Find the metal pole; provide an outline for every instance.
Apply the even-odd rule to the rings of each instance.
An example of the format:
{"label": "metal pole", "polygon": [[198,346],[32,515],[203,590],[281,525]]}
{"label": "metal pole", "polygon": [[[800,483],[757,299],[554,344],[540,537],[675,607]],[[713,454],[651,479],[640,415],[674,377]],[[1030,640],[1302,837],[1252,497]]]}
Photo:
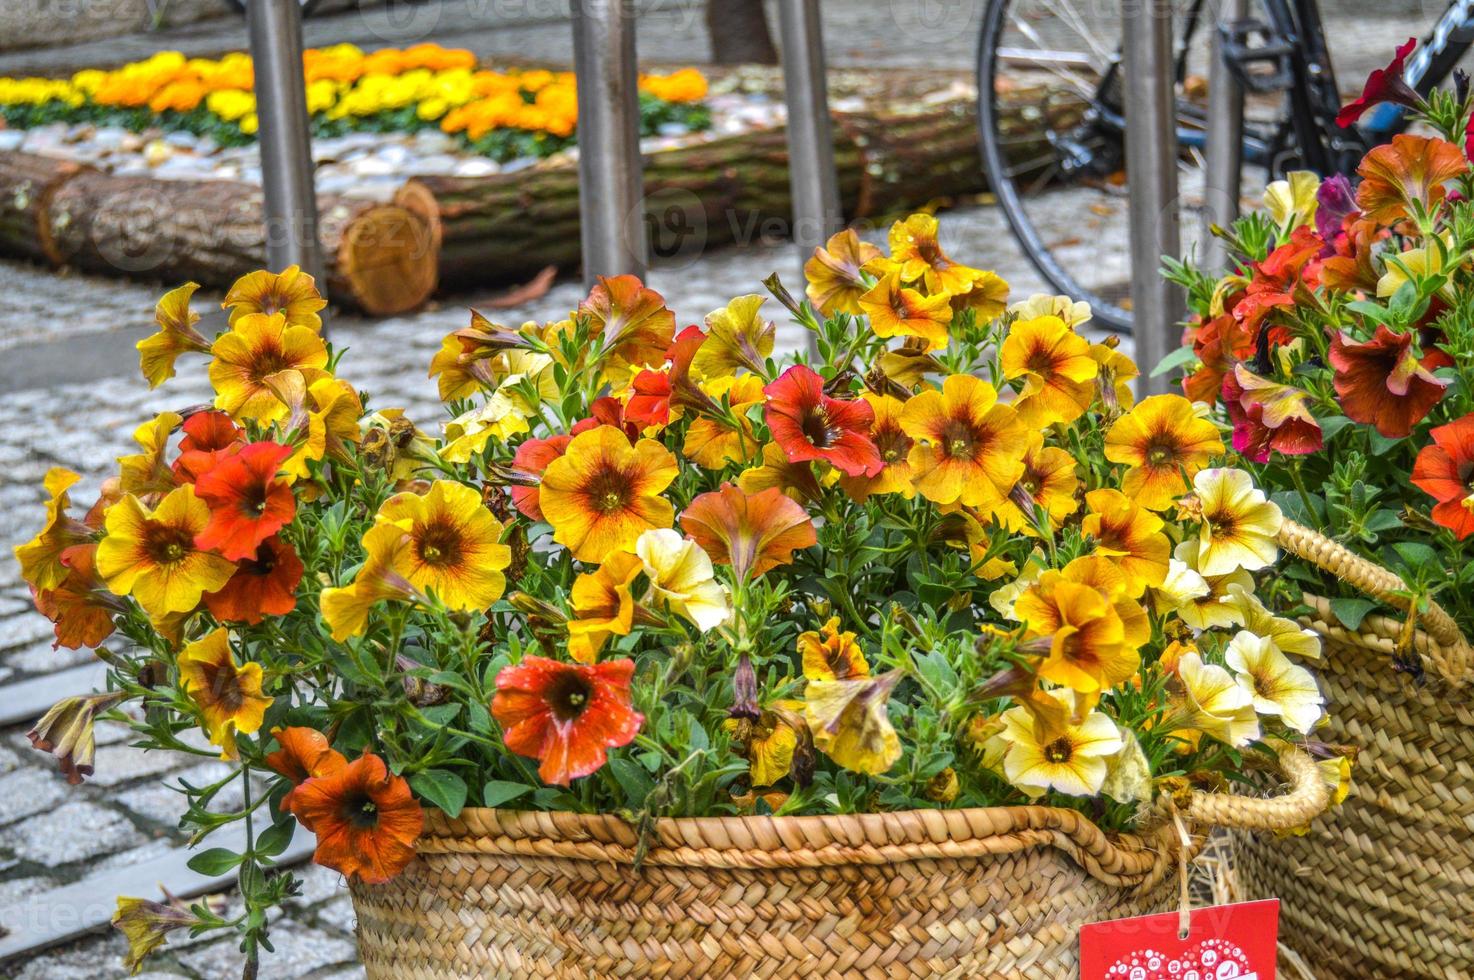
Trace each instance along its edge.
{"label": "metal pole", "polygon": [[326,293],[326,282],[317,226],[317,213],[302,57],[303,50],[300,0],[250,0],[247,7],[250,47],[253,60],[266,224],[267,265],[275,272],[295,263],[316,279],[319,289]]}
{"label": "metal pole", "polygon": [[1150,378],[1150,372],[1175,345],[1173,335],[1182,316],[1183,299],[1176,288],[1158,273],[1162,255],[1179,255],[1178,203],[1173,65],[1170,0],[1128,0],[1123,4],[1124,24],[1123,40],[1127,115],[1126,157],[1130,203],[1130,240],[1132,267],[1133,336],[1136,360],[1143,371],[1138,381],[1138,397],[1168,391],[1168,377]]}
{"label": "metal pole", "polygon": [[1202,260],[1205,269],[1215,272],[1226,271],[1229,259],[1225,243],[1211,234],[1211,224],[1226,227],[1238,217],[1241,182],[1244,94],[1237,78],[1224,59],[1223,28],[1247,17],[1247,0],[1221,0],[1209,69],[1205,177],[1205,219],[1202,231]]}
{"label": "metal pole", "polygon": [[[779,0],[780,28],[787,111],[787,134],[792,205],[792,233],[799,255],[800,283],[803,265],[812,255],[814,250],[840,229],[843,222],[828,105],[822,31],[818,0]],[[810,352],[815,354],[815,338],[809,335]]]}
{"label": "metal pole", "polygon": [[624,274],[644,275],[648,264],[648,243],[644,212],[642,166],[639,145],[639,118],[633,5],[626,0],[570,0],[573,23],[577,96],[581,240],[585,283],[591,285],[597,277]]}

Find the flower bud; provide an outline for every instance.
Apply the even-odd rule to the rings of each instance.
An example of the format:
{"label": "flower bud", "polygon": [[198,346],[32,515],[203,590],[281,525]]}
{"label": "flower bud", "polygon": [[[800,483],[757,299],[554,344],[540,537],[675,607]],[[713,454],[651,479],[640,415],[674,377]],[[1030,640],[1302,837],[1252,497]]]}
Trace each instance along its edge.
{"label": "flower bud", "polygon": [[757,681],[752,663],[746,651],[741,654],[733,679],[733,704],[729,711],[729,717],[753,720],[759,718],[760,712],[757,700]]}
{"label": "flower bud", "polygon": [[93,762],[95,751],[94,727],[97,715],[121,703],[126,697],[125,692],[108,692],[62,699],[46,712],[27,735],[34,747],[55,757],[69,784],[78,785],[94,772]]}

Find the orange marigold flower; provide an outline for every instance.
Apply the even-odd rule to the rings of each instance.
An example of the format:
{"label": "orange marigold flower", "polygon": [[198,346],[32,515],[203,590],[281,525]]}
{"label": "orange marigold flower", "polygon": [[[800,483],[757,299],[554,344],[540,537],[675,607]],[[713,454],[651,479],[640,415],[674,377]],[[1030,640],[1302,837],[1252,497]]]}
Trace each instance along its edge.
{"label": "orange marigold flower", "polygon": [[214,358],[209,367],[209,376],[216,393],[215,405],[237,419],[251,419],[266,424],[285,418],[289,410],[273,388],[279,374],[285,371],[297,371],[308,386],[327,375],[328,354],[322,339],[313,328],[288,323],[284,315],[251,312],[239,317],[229,330],[219,336],[211,347]]}
{"label": "orange marigold flower", "polygon": [[197,479],[195,494],[209,506],[210,521],[196,538],[196,547],[217,552],[233,561],[254,556],[259,546],[293,519],[297,507],[288,481],[276,477],[282,464],[293,451],[290,446],[269,442],[257,442],[246,445]]}
{"label": "orange marigold flower", "polygon": [[155,312],[155,319],[160,331],[136,343],[136,348],[140,354],[140,368],[151,389],[157,387],[175,375],[174,362],[184,352],[210,353],[210,342],[193,328],[201,317],[190,309],[190,298],[199,285],[191,282],[169,292],[159,300]]}
{"label": "orange marigold flower", "polygon": [[293,791],[292,814],[318,838],[313,861],[366,884],[382,884],[396,877],[415,857],[415,843],[423,829],[424,813],[403,777],[392,775],[381,757],[367,752],[358,759],[335,770],[305,780]]}
{"label": "orange marigold flower", "polygon": [[568,664],[530,655],[520,663],[502,668],[498,675],[490,711],[502,727],[504,743],[512,752],[539,760],[539,776],[550,785],[568,786],[571,780],[597,771],[607,760],[606,749],[623,746],[634,740],[645,718],[631,706],[630,689],[635,663],[627,658],[592,664]]}
{"label": "orange marigold flower", "polygon": [[506,586],[503,571],[511,562],[510,548],[501,542],[504,527],[483,504],[482,496],[476,489],[457,482],[436,480],[424,496],[410,492],[400,493],[381,504],[375,521],[396,526],[409,535],[409,546],[403,551],[396,569],[419,591],[431,591],[450,609],[472,611],[484,609],[500,598]]}
{"label": "orange marigold flower", "polygon": [[303,564],[291,545],[276,535],[260,543],[254,554],[239,561],[234,573],[224,587],[203,597],[207,607],[218,620],[254,624],[260,623],[266,615],[281,616],[291,612],[296,606],[295,592],[304,572]]}
{"label": "orange marigold flower", "polygon": [[227,413],[216,411],[200,411],[189,416],[183,423],[183,436],[178,447],[179,454],[171,467],[178,481],[192,483],[228,456],[237,451],[245,443],[245,432],[233,422]]}
{"label": "orange marigold flower", "polygon": [[604,644],[610,637],[628,635],[633,628],[638,606],[632,591],[633,581],[645,570],[641,558],[630,552],[615,552],[595,572],[578,574],[571,589],[570,600],[575,616],[568,623],[570,656],[582,663],[593,663]]}
{"label": "orange marigold flower", "polygon": [[775,347],[776,327],[761,314],[761,307],[766,300],[761,296],[750,294],[734,298],[723,308],[709,313],[706,318],[706,338],[696,351],[690,363],[691,371],[707,380],[731,375],[741,367],[760,375],[766,375],[766,359]]}
{"label": "orange marigold flower", "polygon": [[1024,385],[1013,404],[1027,426],[1038,428],[1057,422],[1073,422],[1089,408],[1095,397],[1095,379],[1100,368],[1090,352],[1090,344],[1056,316],[1046,316],[1014,323],[1000,348],[1000,363],[1005,377],[1011,379],[1024,378]]}
{"label": "orange marigold flower", "polygon": [[337,772],[348,764],[343,755],[332,748],[327,738],[322,732],[307,727],[293,726],[273,729],[271,733],[278,743],[278,750],[266,755],[264,759],[267,766],[293,784],[293,789],[283,796],[279,809],[290,812],[297,787],[307,780]]}
{"label": "orange marigold flower", "polygon": [[868,290],[860,271],[867,263],[881,257],[881,251],[873,245],[862,241],[852,229],[844,229],[829,238],[825,246],[815,248],[813,255],[804,265],[807,297],[825,318],[839,313],[860,314],[859,298]]}
{"label": "orange marigold flower", "polygon": [[792,562],[792,551],[810,547],[818,541],[813,523],[803,508],[774,487],[750,495],[729,483],[717,490],[698,495],[681,515],[681,526],[710,557],[714,564],[731,564],[738,583],[759,576],[771,568]]}
{"label": "orange marigold flower", "polygon": [[529,480],[528,485],[514,484],[509,488],[514,504],[523,515],[534,521],[540,521],[544,519],[540,505],[539,479],[549,464],[563,455],[572,439],[571,435],[558,434],[545,438],[527,439],[519,445],[513,457],[513,468],[518,475]]}
{"label": "orange marigold flower", "polygon": [[68,571],[66,577],[55,588],[32,591],[37,610],[54,624],[55,646],[77,649],[95,647],[115,631],[113,615],[123,610],[120,602],[107,591],[95,568],[96,545],[84,544],[65,549],[61,561]]}
{"label": "orange marigold flower", "polygon": [[1363,179],[1357,190],[1357,203],[1366,220],[1384,225],[1392,225],[1411,216],[1414,207],[1427,212],[1442,202],[1448,194],[1446,184],[1466,170],[1468,163],[1459,147],[1443,139],[1404,134],[1393,136],[1391,143],[1379,145],[1368,152],[1356,170]]}
{"label": "orange marigold flower", "polygon": [[774,441],[782,447],[791,462],[821,460],[852,476],[876,476],[885,466],[868,434],[874,422],[873,408],[864,400],[844,401],[825,394],[823,378],[805,365],[795,365],[764,389],[769,399],[764,409],[765,419]]}
{"label": "orange marigold flower", "polygon": [[898,493],[910,500],[915,494],[915,472],[910,461],[910,453],[916,442],[902,427],[903,401],[888,395],[877,395],[866,391],[861,397],[870,405],[874,415],[870,436],[881,458],[882,468],[875,476],[840,476],[839,485],[855,500],[862,503],[872,494]]}
{"label": "orange marigold flower", "polygon": [[1120,484],[1121,491],[1149,510],[1164,510],[1189,489],[1188,481],[1225,448],[1215,425],[1210,421],[1197,415],[1191,402],[1179,395],[1163,394],[1146,398],[1114,423],[1105,435],[1105,458],[1128,467]]}
{"label": "orange marigold flower", "polygon": [[132,595],[149,615],[157,617],[194,610],[204,593],[223,588],[235,569],[229,560],[198,548],[194,541],[211,519],[208,505],[196,497],[193,486],[184,485],[170,492],[151,513],[133,494],[126,494],[106,512],[106,536],[97,549],[96,568],[116,595]]}
{"label": "orange marigold flower", "polygon": [[305,273],[295,264],[278,273],[261,270],[244,275],[234,283],[222,301],[222,307],[230,310],[229,322],[233,326],[244,317],[253,314],[282,314],[288,326],[299,326],[318,332],[321,327],[320,311],[328,305],[318,290],[313,277]]}
{"label": "orange marigold flower", "polygon": [[938,222],[934,215],[914,214],[904,220],[894,223],[889,233],[890,261],[898,265],[900,277],[905,282],[923,281],[929,294],[961,295],[969,292],[976,281],[985,274],[981,271],[954,262],[942,249],[938,239]]}
{"label": "orange marigold flower", "polygon": [[822,626],[822,632],[808,631],[801,633],[797,640],[797,650],[802,659],[804,677],[810,680],[848,680],[870,676],[870,667],[863,651],[857,641],[857,634],[849,631],[839,631],[839,617],[832,617]]}
{"label": "orange marigold flower", "polygon": [[926,498],[941,505],[960,504],[990,512],[1000,507],[1022,474],[1027,429],[1012,406],[1000,404],[993,385],[967,374],[947,376],[940,391],[929,388],[906,402],[901,419],[902,429],[917,442],[908,457],[915,473],[917,490]]}
{"label": "orange marigold flower", "polygon": [[928,350],[939,350],[947,346],[949,339],[947,328],[953,315],[950,297],[944,293],[924,297],[918,290],[903,287],[898,274],[893,272],[881,279],[858,299],[858,305],[869,318],[871,328],[876,335],[883,338],[904,337],[919,337],[925,341]]}
{"label": "orange marigold flower", "polygon": [[260,729],[266,710],[275,700],[261,694],[262,666],[254,662],[237,665],[231,652],[228,629],[217,628],[201,639],[187,645],[178,657],[179,683],[201,712],[204,727],[212,743],[221,748],[222,759],[237,759],[236,734],[252,734]]}
{"label": "orange marigold flower", "polygon": [[1348,341],[1339,330],[1332,333],[1328,359],[1334,369],[1334,384],[1343,412],[1355,422],[1373,425],[1382,436],[1389,438],[1405,438],[1442,398],[1449,382],[1436,377],[1421,364],[1411,348],[1415,336],[1409,332],[1397,333],[1380,324],[1371,340],[1361,343]]}
{"label": "orange marigold flower", "polygon": [[1467,415],[1457,421],[1431,429],[1432,443],[1419,451],[1410,481],[1438,501],[1432,511],[1433,520],[1454,532],[1459,541],[1474,535],[1474,415]]}
{"label": "orange marigold flower", "polygon": [[46,506],[47,518],[42,530],[31,540],[13,549],[23,578],[34,590],[54,589],[66,579],[69,571],[63,557],[69,548],[89,542],[92,536],[91,529],[67,515],[66,511],[70,505],[69,489],[81,479],[77,473],[58,467],[51,467],[44,478],[44,486],[50,498]]}
{"label": "orange marigold flower", "polygon": [[1134,598],[1143,594],[1148,586],[1159,586],[1165,580],[1171,557],[1170,541],[1163,532],[1165,525],[1162,519],[1116,489],[1091,490],[1086,496],[1087,513],[1082,524],[1082,531],[1097,540],[1095,554],[1114,559],[1127,578],[1126,594]]}
{"label": "orange marigold flower", "polygon": [[637,367],[656,366],[662,363],[673,338],[676,317],[666,306],[661,294],[645,286],[638,277],[630,274],[612,277],[600,277],[588,296],[579,306],[579,313],[590,318],[601,332],[601,352],[619,366]]}
{"label": "orange marigold flower", "polygon": [[613,551],[629,550],[643,530],[671,526],[674,510],[669,501],[660,496],[679,472],[676,458],[655,440],[641,439],[633,447],[621,431],[610,426],[599,426],[573,437],[564,454],[546,466],[539,492],[539,503],[545,518],[554,527],[554,541],[567,546],[577,560],[600,563]]}

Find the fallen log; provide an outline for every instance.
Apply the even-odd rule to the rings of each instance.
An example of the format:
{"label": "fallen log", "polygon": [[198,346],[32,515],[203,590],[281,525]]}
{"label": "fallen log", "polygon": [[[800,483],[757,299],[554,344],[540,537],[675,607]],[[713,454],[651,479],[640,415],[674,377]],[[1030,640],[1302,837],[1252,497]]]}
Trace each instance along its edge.
{"label": "fallen log", "polygon": [[61,264],[51,239],[47,214],[52,197],[65,182],[85,168],[81,164],[24,153],[0,152],[0,245],[7,255],[53,265]]}

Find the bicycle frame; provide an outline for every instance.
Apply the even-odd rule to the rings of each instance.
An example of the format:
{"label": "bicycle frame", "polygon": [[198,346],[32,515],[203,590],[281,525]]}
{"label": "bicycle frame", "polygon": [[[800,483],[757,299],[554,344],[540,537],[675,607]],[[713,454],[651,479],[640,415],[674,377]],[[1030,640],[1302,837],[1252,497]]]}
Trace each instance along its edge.
{"label": "bicycle frame", "polygon": [[[1449,6],[1426,38],[1413,53],[1405,67],[1404,78],[1418,94],[1425,96],[1446,79],[1460,60],[1474,44],[1474,0],[1451,0]],[[1392,104],[1385,104],[1376,108],[1364,118],[1360,128],[1377,142],[1383,141],[1406,127],[1406,117],[1403,107]]]}

